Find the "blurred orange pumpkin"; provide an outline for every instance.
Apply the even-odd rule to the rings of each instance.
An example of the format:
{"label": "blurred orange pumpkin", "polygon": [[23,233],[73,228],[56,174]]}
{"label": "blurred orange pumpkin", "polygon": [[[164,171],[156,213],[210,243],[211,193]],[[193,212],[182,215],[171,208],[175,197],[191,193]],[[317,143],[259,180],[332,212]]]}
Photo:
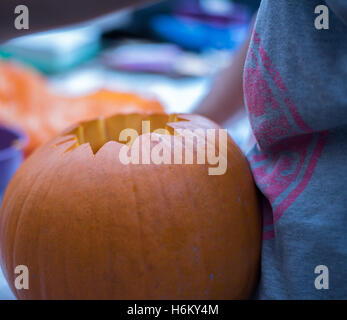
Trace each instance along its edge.
{"label": "blurred orange pumpkin", "polygon": [[85,96],[76,98],[56,95],[51,92],[48,85],[43,77],[36,72],[25,67],[12,63],[0,62],[0,122],[19,127],[25,130],[29,137],[29,143],[25,150],[27,156],[36,148],[56,135],[65,128],[76,122],[94,118],[100,116],[107,116],[111,114],[118,113],[141,112],[145,113],[156,112],[163,112],[163,108],[159,102],[155,100],[142,97],[129,93],[122,93],[103,89],[95,93]]}

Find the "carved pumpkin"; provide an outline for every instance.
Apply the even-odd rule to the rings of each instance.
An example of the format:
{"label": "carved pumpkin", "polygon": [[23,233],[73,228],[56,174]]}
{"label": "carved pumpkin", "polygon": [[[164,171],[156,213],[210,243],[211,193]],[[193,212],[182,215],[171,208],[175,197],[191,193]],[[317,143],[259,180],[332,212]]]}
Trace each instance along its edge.
{"label": "carved pumpkin", "polygon": [[[119,159],[120,149],[126,145],[116,137],[125,127],[140,130],[142,120],[150,121],[152,133],[147,133],[147,137],[153,137],[153,129],[166,128],[170,134],[156,134],[172,147],[180,136],[171,129],[220,129],[215,123],[197,115],[173,115],[155,114],[148,116],[132,114],[112,116],[106,119],[84,122],[71,128],[34,152],[22,165],[10,183],[4,195],[0,216],[0,232],[1,266],[14,294],[21,299],[242,299],[250,297],[257,281],[260,257],[261,235],[261,223],[255,185],[246,159],[229,136],[227,140],[227,167],[224,175],[208,175],[209,164],[153,164],[123,164]],[[16,275],[13,271],[17,265],[26,265],[29,271],[29,289],[17,290],[14,285]],[[192,145],[181,144],[183,153],[189,148],[197,148],[197,141]],[[144,139],[145,133],[136,139]]]}

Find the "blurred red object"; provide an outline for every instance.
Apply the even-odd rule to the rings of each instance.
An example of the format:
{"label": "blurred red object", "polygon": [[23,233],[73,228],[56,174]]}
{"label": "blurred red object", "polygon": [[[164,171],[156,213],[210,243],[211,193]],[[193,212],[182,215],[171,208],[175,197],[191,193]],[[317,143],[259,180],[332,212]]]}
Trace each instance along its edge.
{"label": "blurred red object", "polygon": [[159,112],[164,112],[162,105],[157,101],[153,99],[149,99],[130,93],[123,93],[103,89],[89,95],[78,98],[74,97],[60,96],[51,92],[47,83],[43,77],[34,71],[22,66],[12,63],[0,62],[0,122],[9,125],[15,126],[25,130],[29,137],[29,142],[25,150],[26,157],[36,148],[56,135],[65,128],[77,122],[118,113],[142,112],[146,113]]}

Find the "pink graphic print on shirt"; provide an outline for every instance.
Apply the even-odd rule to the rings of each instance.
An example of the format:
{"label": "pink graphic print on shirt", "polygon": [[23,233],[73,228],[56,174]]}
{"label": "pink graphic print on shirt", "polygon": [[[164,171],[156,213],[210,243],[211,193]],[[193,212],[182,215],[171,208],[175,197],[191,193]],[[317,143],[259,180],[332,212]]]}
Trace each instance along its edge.
{"label": "pink graphic print on shirt", "polygon": [[255,180],[262,193],[269,200],[263,202],[263,219],[264,231],[263,236],[264,240],[273,238],[275,234],[273,226],[304,190],[310,181],[317,163],[322,153],[327,137],[327,132],[315,133],[306,123],[301,116],[288,91],[277,69],[272,62],[262,45],[259,35],[254,32],[251,46],[248,53],[244,76],[244,87],[247,107],[252,128],[259,147],[257,152],[253,152],[249,158]]}

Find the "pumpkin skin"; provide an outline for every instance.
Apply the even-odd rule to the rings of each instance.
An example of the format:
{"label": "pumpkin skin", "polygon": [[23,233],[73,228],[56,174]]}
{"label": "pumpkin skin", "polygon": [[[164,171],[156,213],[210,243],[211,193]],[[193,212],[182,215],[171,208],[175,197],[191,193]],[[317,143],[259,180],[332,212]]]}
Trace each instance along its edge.
{"label": "pumpkin skin", "polygon": [[[123,144],[115,141],[106,142],[94,155],[90,143],[76,145],[76,136],[71,134],[77,126],[66,131],[35,151],[22,165],[11,181],[4,195],[0,217],[0,250],[1,266],[14,294],[20,299],[244,299],[250,297],[258,280],[261,240],[261,220],[256,189],[247,161],[232,139],[228,135],[228,166],[225,174],[212,176],[206,172],[209,165],[167,164],[121,164],[118,155]],[[205,118],[195,115],[176,115],[181,121],[166,124],[170,128],[188,128],[219,129],[218,125]],[[14,268],[18,265],[26,265],[29,270],[29,290],[17,290],[14,286],[15,277]],[[133,114],[122,117],[122,122],[131,122],[142,116]],[[153,115],[151,119],[164,116]],[[172,142],[176,136],[170,136]]]}

